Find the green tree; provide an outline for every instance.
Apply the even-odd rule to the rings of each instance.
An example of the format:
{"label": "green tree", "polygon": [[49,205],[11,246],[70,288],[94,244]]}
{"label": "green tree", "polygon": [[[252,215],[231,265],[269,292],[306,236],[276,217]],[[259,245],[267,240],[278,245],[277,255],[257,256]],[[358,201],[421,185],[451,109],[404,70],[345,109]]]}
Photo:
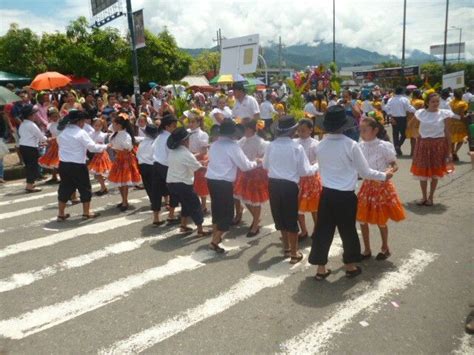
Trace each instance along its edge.
{"label": "green tree", "polygon": [[424,75],[425,76],[425,80],[431,85],[429,86],[434,86],[438,83],[442,83],[443,68],[441,64],[434,62],[427,62],[429,63],[422,64],[420,67],[420,73]]}
{"label": "green tree", "polygon": [[221,57],[219,52],[205,50],[205,51],[201,52],[198,56],[193,59],[190,69],[190,73],[194,75],[202,75],[206,74],[210,72],[218,73],[220,65],[220,61]]}

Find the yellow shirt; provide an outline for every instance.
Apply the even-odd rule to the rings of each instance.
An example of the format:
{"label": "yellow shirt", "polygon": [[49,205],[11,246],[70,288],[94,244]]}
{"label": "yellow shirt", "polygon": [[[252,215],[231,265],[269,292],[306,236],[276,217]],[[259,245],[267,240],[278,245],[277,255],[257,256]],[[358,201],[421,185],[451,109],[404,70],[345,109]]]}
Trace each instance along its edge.
{"label": "yellow shirt", "polygon": [[227,105],[229,108],[233,108],[235,104],[235,98],[228,98],[227,101]]}
{"label": "yellow shirt", "polygon": [[412,105],[416,110],[424,108],[425,103],[424,102],[422,99],[412,99],[411,102]]}
{"label": "yellow shirt", "polygon": [[464,115],[468,109],[468,103],[462,100],[454,99],[453,99],[450,104],[452,111],[456,114],[460,115]]}

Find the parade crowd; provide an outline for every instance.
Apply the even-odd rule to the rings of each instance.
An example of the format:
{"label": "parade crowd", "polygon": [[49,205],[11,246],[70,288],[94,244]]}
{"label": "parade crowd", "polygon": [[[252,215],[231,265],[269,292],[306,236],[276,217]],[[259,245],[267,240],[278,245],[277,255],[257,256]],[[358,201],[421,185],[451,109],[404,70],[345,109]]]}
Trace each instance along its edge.
{"label": "parade crowd", "polygon": [[[26,170],[25,194],[42,191],[35,185],[49,170],[53,175],[47,184],[58,184],[58,222],[68,219],[67,204],[83,204],[83,220],[99,217],[91,208],[92,195],[103,196],[116,187],[120,192],[121,199],[117,206],[118,213],[130,209],[128,194],[130,188],[145,189],[153,212],[152,225],[179,224],[181,232],[191,232],[190,220],[196,225],[198,237],[212,236],[208,247],[217,253],[226,252],[220,244],[225,233],[242,221],[244,207],[251,215],[247,237],[253,238],[259,235],[262,206],[268,202],[276,229],[281,232],[282,250],[292,265],[304,259],[298,245],[300,240],[312,235],[312,247],[308,262],[317,266],[315,278],[322,281],[332,272],[326,267],[330,247],[337,227],[343,243],[343,260],[347,277],[355,277],[362,272],[357,262],[372,257],[368,225],[378,225],[383,245],[375,259],[384,260],[392,255],[388,240],[388,221],[403,221],[406,214],[391,179],[398,169],[397,158],[403,155],[404,141],[409,139],[409,154],[412,158],[411,173],[420,185],[421,197],[416,203],[427,208],[433,207],[438,180],[454,171],[460,148],[467,141],[473,153],[474,144],[469,131],[469,102],[474,100],[471,87],[469,91],[443,89],[440,93],[430,90],[383,90],[377,86],[359,91],[343,90],[341,94],[311,91],[305,93],[304,119],[289,115],[288,99],[293,95],[281,81],[277,88],[248,94],[244,83],[236,82],[231,87],[208,93],[189,91],[184,98],[188,108],[181,113],[174,103],[176,92],[157,86],[142,94],[139,99],[112,92],[104,85],[96,90],[75,90],[71,87],[34,93],[26,87],[18,92],[22,100],[2,107],[1,137],[14,140],[18,155]],[[204,215],[212,214],[212,231],[203,227]],[[355,223],[360,223],[364,247],[362,251]],[[90,178],[92,174],[101,188],[93,193]],[[311,215],[315,229],[308,230],[305,214]],[[389,124],[392,128],[392,143],[386,129]],[[163,221],[161,212],[164,208],[168,213]],[[363,180],[356,195],[358,180]],[[3,163],[0,176],[3,184]]]}

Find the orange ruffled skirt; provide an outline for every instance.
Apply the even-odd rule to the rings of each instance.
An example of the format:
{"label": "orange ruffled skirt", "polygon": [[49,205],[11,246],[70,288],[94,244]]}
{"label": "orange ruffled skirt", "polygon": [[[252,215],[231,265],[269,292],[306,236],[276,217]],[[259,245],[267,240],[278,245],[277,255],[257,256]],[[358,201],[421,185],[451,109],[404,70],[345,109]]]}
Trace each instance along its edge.
{"label": "orange ruffled skirt", "polygon": [[57,169],[59,165],[59,154],[58,145],[56,139],[52,140],[51,140],[46,152],[43,156],[38,159],[38,163],[42,168],[51,169]]}
{"label": "orange ruffled skirt", "polygon": [[112,187],[130,186],[134,186],[141,183],[141,176],[139,171],[138,164],[135,154],[131,151],[116,151],[116,156],[109,173],[108,179]]}
{"label": "orange ruffled skirt", "polygon": [[100,153],[95,153],[94,156],[88,166],[90,172],[96,175],[107,176],[109,173],[111,169],[112,165],[109,155],[107,151],[104,151]]}
{"label": "orange ruffled skirt", "polygon": [[209,196],[209,192],[207,184],[207,180],[205,176],[206,172],[206,169],[201,169],[197,171],[196,171],[194,175],[194,189],[197,195],[201,197]]}
{"label": "orange ruffled skirt", "polygon": [[411,169],[411,172],[416,180],[430,180],[433,178],[439,179],[444,177],[448,172],[446,159],[449,154],[447,139],[444,137],[440,138],[418,138],[416,142],[413,158]]}
{"label": "orange ruffled skirt", "polygon": [[322,185],[319,173],[311,176],[305,176],[300,178],[299,189],[299,213],[303,214],[306,212],[315,212],[318,210],[320,198],[322,190]]}
{"label": "orange ruffled skirt", "polygon": [[252,206],[260,206],[269,200],[268,183],[268,173],[262,168],[257,168],[247,172],[238,172],[237,178],[234,187],[234,198],[241,200],[245,204]]}
{"label": "orange ruffled skirt", "polygon": [[387,222],[390,219],[397,222],[405,219],[405,212],[397,193],[395,187],[391,181],[380,181],[364,180],[358,195],[357,218],[359,222],[384,226]]}

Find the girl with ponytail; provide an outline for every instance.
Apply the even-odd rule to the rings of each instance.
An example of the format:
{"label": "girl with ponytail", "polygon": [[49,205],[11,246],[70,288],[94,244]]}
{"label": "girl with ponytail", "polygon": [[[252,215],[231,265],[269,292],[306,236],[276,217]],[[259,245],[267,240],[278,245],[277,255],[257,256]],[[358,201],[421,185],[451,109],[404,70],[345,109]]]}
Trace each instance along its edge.
{"label": "girl with ponytail", "polygon": [[129,186],[134,186],[141,183],[141,178],[136,157],[133,151],[135,140],[132,126],[129,117],[126,113],[119,113],[112,123],[114,132],[110,140],[111,145],[116,154],[115,159],[110,170],[108,179],[111,187],[118,187],[121,195],[122,201],[116,206],[123,212],[129,209],[128,197],[128,190]]}

